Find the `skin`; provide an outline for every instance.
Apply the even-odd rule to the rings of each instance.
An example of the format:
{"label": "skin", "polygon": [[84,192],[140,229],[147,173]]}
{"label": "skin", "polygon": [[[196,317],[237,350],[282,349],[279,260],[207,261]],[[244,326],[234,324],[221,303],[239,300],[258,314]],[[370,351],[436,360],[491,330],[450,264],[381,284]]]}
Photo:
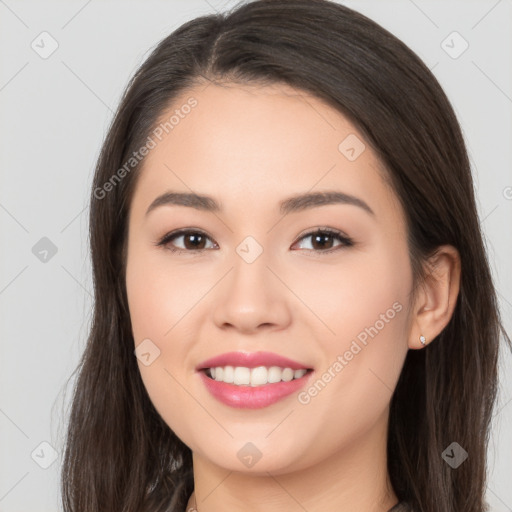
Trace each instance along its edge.
{"label": "skin", "polygon": [[[153,404],[166,423],[193,452],[195,492],[199,512],[242,511],[387,511],[398,502],[387,473],[386,444],[390,401],[408,349],[422,349],[420,334],[429,342],[443,330],[452,315],[459,288],[460,265],[457,251],[448,245],[440,248],[427,281],[412,298],[413,283],[406,239],[405,216],[392,189],[383,181],[380,163],[370,145],[352,162],[337,147],[349,134],[365,139],[341,113],[315,97],[282,84],[270,86],[201,84],[185,92],[161,118],[166,119],[192,95],[199,104],[146,155],[130,207],[126,283],[135,347],[148,337],[161,353],[148,367],[138,361],[141,376]],[[326,372],[366,327],[373,326],[396,302],[403,306],[351,360],[307,404],[299,403],[296,393],[264,409],[234,409],[211,397],[194,369],[201,361],[228,351],[272,351],[305,363],[315,370],[308,387]],[[370,206],[375,216],[352,204],[331,204],[285,215],[279,214],[278,201],[295,194],[333,189],[357,196]],[[178,205],[163,205],[144,215],[154,198],[169,190],[212,195],[224,208],[216,214]],[[178,236],[165,247],[154,245],[168,233],[181,228],[198,228],[209,236],[198,251],[188,236]],[[334,236],[319,246],[309,234],[319,226],[339,230],[355,242],[347,247]],[[253,263],[247,263],[235,250],[247,236],[252,236],[264,251]],[[236,454],[249,441],[261,452],[261,458],[249,469]],[[190,252],[171,253],[171,246]]]}

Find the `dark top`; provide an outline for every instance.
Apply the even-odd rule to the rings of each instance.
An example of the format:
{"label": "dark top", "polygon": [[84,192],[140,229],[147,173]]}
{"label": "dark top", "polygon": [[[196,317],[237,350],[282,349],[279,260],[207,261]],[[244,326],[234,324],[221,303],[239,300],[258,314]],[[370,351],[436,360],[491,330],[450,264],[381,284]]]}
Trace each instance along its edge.
{"label": "dark top", "polygon": [[413,512],[411,508],[406,502],[402,501],[398,503],[387,512]]}

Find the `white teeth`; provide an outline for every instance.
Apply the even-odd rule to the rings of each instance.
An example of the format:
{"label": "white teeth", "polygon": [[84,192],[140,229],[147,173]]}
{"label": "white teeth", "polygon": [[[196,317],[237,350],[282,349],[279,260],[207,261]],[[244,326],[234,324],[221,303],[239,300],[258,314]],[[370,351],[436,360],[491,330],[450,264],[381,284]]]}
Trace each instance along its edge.
{"label": "white teeth", "polygon": [[307,373],[307,369],[294,370],[290,368],[283,368],[275,366],[269,367],[260,366],[255,368],[226,366],[224,367],[217,367],[208,369],[207,374],[211,376],[214,380],[237,385],[249,385],[255,387],[265,385],[269,383],[277,383],[282,381],[286,382],[303,377]]}
{"label": "white teeth", "polygon": [[298,369],[300,370],[295,370],[294,374],[294,378],[296,379],[300,378],[306,374],[307,372],[307,370],[305,369]]}
{"label": "white teeth", "polygon": [[250,384],[251,376],[251,371],[249,368],[243,367],[235,367],[234,370],[234,381],[233,383],[237,385],[246,385]]}
{"label": "white teeth", "polygon": [[231,366],[227,366],[225,367],[224,368],[223,377],[223,381],[227,383],[233,383],[234,381],[234,368]]}
{"label": "white teeth", "polygon": [[282,380],[286,382],[291,381],[294,377],[294,370],[293,370],[290,368],[285,368],[282,373]]}
{"label": "white teeth", "polygon": [[268,375],[268,383],[276,383],[281,381],[282,373],[282,369],[279,367],[274,366],[269,368]]}
{"label": "white teeth", "polygon": [[267,384],[267,374],[268,372],[266,368],[266,367],[261,366],[263,367],[257,367],[252,369],[251,372],[251,378],[250,380],[251,386],[258,386],[262,385]]}

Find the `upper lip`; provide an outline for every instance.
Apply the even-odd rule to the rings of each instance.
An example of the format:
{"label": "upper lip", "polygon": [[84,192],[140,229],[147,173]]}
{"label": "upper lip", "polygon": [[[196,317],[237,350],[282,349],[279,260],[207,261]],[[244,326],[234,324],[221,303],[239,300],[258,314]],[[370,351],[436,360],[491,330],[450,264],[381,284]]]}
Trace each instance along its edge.
{"label": "upper lip", "polygon": [[204,361],[199,364],[195,369],[198,371],[208,368],[231,366],[254,368],[259,366],[263,366],[267,367],[276,366],[284,368],[290,368],[294,370],[303,369],[311,369],[307,364],[301,363],[275,353],[262,351],[254,352],[239,352],[234,352],[224,353]]}

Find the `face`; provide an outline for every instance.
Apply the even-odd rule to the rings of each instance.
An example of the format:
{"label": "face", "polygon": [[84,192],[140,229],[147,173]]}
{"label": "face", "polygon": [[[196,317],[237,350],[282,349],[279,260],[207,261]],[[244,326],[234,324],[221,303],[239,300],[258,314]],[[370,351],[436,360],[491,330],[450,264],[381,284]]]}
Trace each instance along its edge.
{"label": "face", "polygon": [[[343,115],[312,95],[284,86],[209,85],[187,90],[162,117],[165,122],[176,112],[172,129],[159,130],[147,155],[130,205],[126,283],[135,346],[145,356],[136,358],[143,381],[154,406],[167,424],[194,453],[227,470],[280,473],[305,468],[343,451],[347,456],[354,446],[385,428],[390,401],[408,349],[412,279],[403,212],[394,193],[383,180],[376,155],[357,130]],[[205,383],[209,377],[197,369],[205,360],[229,352],[255,353],[264,351],[287,357],[308,371],[303,377],[286,383],[288,372],[274,373],[285,382],[243,387],[216,381],[213,393]],[[191,207],[191,202],[154,200],[170,191],[211,197],[206,208]],[[317,200],[285,201],[298,195],[337,192],[320,205]],[[244,461],[246,453],[261,457],[251,470]],[[234,369],[239,383],[253,370]],[[266,362],[235,366],[275,366],[270,359]],[[214,200],[220,209],[211,209]]]}

